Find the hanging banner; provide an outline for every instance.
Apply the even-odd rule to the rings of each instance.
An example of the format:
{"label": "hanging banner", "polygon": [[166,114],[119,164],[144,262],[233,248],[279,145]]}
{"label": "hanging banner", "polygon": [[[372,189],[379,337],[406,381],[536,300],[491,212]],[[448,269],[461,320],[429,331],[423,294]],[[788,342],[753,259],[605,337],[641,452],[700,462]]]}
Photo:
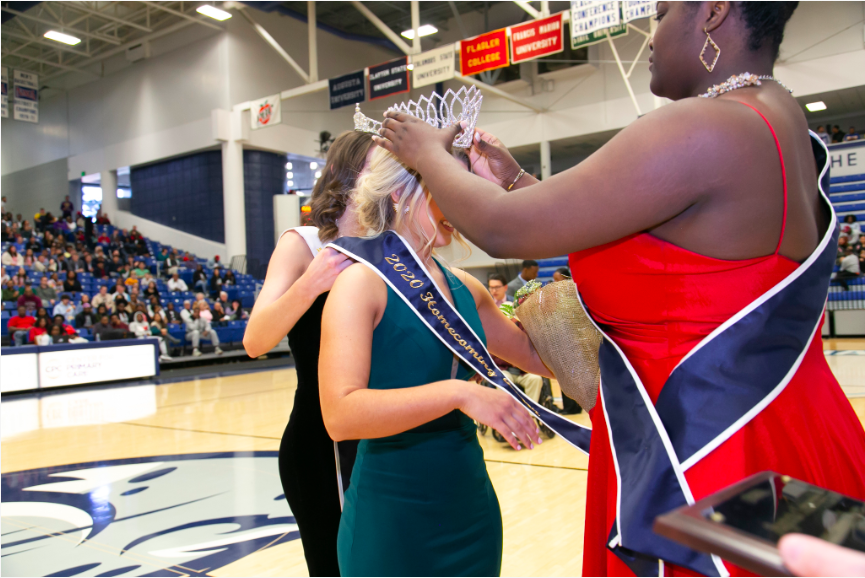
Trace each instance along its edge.
{"label": "hanging banner", "polygon": [[511,63],[517,63],[531,60],[564,51],[562,13],[541,19],[508,28],[511,40]]}
{"label": "hanging banner", "polygon": [[622,11],[622,18],[624,24],[634,20],[650,17],[657,14],[657,2],[652,0],[636,0],[632,1],[621,1]]}
{"label": "hanging banner", "polygon": [[264,127],[281,124],[281,94],[276,94],[257,101],[252,102],[250,111],[251,125],[251,129],[258,129]]}
{"label": "hanging banner", "polygon": [[2,67],[2,112],[0,115],[3,118],[8,118],[8,73],[6,67]]}
{"label": "hanging banner", "polygon": [[373,100],[384,97],[407,92],[410,90],[409,81],[408,56],[399,58],[376,66],[369,67],[368,71],[369,81],[369,99]]}
{"label": "hanging banner", "polygon": [[360,70],[334,79],[329,79],[329,87],[330,109],[333,110],[365,101],[365,87],[364,70]]}
{"label": "hanging banner", "polygon": [[413,68],[412,86],[418,88],[452,79],[455,74],[455,45],[451,44],[410,57]]}
{"label": "hanging banner", "polygon": [[575,49],[604,41],[609,33],[610,37],[626,35],[628,31],[626,25],[622,22],[619,2],[615,1],[583,0],[571,0],[571,19],[570,23],[571,35],[571,48]]}
{"label": "hanging banner", "polygon": [[13,119],[28,122],[38,123],[38,75],[16,69],[13,73],[14,87],[15,91],[13,107]]}
{"label": "hanging banner", "polygon": [[460,61],[461,67],[460,71],[463,76],[474,75],[486,71],[509,66],[509,59],[507,37],[507,32],[504,28],[469,39],[460,41]]}

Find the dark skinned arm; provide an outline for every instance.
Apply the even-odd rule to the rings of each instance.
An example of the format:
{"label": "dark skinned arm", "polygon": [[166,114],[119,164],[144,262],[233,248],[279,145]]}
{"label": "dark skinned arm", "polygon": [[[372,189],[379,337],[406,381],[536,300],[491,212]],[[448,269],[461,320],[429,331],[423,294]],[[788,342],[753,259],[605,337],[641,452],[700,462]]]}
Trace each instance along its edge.
{"label": "dark skinned arm", "polygon": [[[576,166],[542,182],[506,193],[501,186],[459,170],[459,162],[447,152],[460,127],[438,130],[404,113],[387,112],[381,137],[375,137],[376,143],[395,154],[403,162],[419,171],[444,214],[469,239],[493,257],[528,258],[552,257],[604,244],[658,226],[707,199],[715,191],[728,189],[737,175],[729,170],[741,135],[736,134],[739,124],[725,115],[739,105],[690,99],[661,108],[632,123],[592,156]],[[518,223],[519,235],[502,223]]]}

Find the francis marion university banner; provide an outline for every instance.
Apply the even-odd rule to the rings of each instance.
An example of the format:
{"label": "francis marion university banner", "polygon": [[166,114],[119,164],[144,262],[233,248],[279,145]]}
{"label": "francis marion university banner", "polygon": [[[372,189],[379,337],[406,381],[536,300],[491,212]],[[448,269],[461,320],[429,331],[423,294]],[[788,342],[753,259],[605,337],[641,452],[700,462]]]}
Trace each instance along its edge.
{"label": "francis marion university banner", "polygon": [[536,20],[515,26],[509,27],[511,42],[511,63],[515,64],[553,54],[559,53],[564,50],[563,41],[563,26],[561,13],[545,18]]}

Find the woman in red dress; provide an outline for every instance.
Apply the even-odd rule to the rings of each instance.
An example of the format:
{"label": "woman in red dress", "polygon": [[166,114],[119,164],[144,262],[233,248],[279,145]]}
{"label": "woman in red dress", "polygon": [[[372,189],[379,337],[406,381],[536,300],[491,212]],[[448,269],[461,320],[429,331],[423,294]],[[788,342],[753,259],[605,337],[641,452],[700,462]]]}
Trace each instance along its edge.
{"label": "woman in red dress", "polygon": [[[783,85],[771,76],[785,25],[796,6],[796,2],[658,2],[658,28],[651,44],[652,93],[676,101],[635,121],[584,162],[541,183],[525,174],[493,136],[476,133],[472,175],[460,173],[447,149],[459,127],[439,131],[405,114],[389,112],[376,142],[428,177],[427,185],[447,218],[467,237],[494,257],[546,258],[568,253],[575,282],[589,313],[606,337],[600,351],[601,375],[598,404],[593,408],[583,573],[587,575],[724,575],[745,573],[740,568],[670,542],[650,532],[654,516],[700,498],[761,470],[775,470],[861,499],[865,498],[865,432],[824,359],[819,333],[837,239],[836,217],[822,190],[828,190],[827,151],[809,132],[802,110]],[[518,234],[500,225],[516,216],[521,220]]]}

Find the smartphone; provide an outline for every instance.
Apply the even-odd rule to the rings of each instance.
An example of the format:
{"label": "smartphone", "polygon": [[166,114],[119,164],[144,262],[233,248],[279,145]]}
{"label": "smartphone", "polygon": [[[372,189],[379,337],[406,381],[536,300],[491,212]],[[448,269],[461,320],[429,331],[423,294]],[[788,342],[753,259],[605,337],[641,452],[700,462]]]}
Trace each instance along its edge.
{"label": "smartphone", "polygon": [[799,533],[814,536],[844,547],[865,552],[865,502],[783,475],[768,471],[759,473],[707,497],[690,506],[685,506],[656,518],[653,528],[656,533],[694,549],[716,555],[743,568],[764,576],[792,576],[782,563],[777,544],[782,536],[789,533]]}

